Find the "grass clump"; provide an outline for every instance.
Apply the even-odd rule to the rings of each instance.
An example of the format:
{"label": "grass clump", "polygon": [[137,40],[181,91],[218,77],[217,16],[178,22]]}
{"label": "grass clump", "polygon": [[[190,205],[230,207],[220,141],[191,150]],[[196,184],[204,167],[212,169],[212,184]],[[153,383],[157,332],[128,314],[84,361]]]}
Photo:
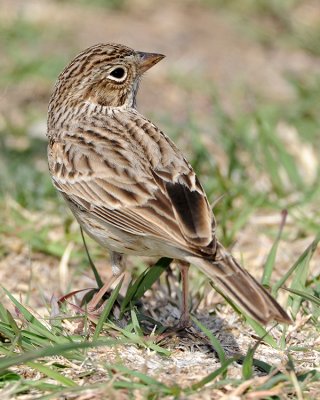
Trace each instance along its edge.
{"label": "grass clump", "polygon": [[[317,150],[320,145],[319,124],[320,76],[313,73],[286,76],[293,90],[291,101],[270,101],[252,92],[250,106],[231,113],[227,111],[216,88],[200,73],[168,72],[166,83],[185,94],[187,111],[182,115],[164,118],[159,124],[189,157],[207,193],[217,218],[219,239],[226,245],[243,252],[237,256],[252,273],[259,268],[262,283],[288,310],[293,320],[293,326],[264,327],[244,315],[232,303],[230,308],[211,289],[202,276],[191,267],[191,288],[193,328],[175,335],[167,328],[179,318],[179,280],[169,267],[171,260],[163,259],[147,270],[140,260],[128,260],[133,280],[126,278],[118,284],[104,305],[101,316],[93,318],[82,305],[58,305],[58,300],[48,298],[56,291],[61,295],[60,275],[63,266],[67,269],[66,290],[88,287],[88,263],[77,225],[58,198],[51,184],[46,164],[45,115],[49,95],[53,82],[71,54],[75,54],[80,45],[75,43],[76,32],[72,29],[45,28],[36,19],[30,20],[23,14],[18,18],[0,25],[0,43],[8,57],[3,57],[0,89],[10,107],[0,109],[0,277],[3,287],[0,308],[0,394],[13,398],[72,398],[83,395],[135,398],[198,398],[230,396],[258,398],[319,398],[319,353],[320,277],[318,269],[320,212],[320,164]],[[294,22],[294,15],[303,5],[301,1],[249,1],[205,2],[217,7],[233,21],[254,21],[242,25],[240,32],[246,31],[254,42],[263,43],[262,48],[297,49],[318,55],[316,28],[310,36],[303,36]],[[92,274],[99,288],[106,279],[104,267],[105,251],[89,241]],[[106,8],[117,8],[113,16],[127,12],[126,2],[95,2],[100,13]],[[83,320],[84,330],[77,332],[79,320]],[[36,135],[38,123],[43,131],[43,136]],[[96,8],[86,5],[86,12],[93,12]],[[195,104],[198,98],[202,99],[199,109]],[[159,121],[160,112],[151,119]],[[53,2],[63,7],[66,2]],[[207,111],[201,114],[204,104]]]}

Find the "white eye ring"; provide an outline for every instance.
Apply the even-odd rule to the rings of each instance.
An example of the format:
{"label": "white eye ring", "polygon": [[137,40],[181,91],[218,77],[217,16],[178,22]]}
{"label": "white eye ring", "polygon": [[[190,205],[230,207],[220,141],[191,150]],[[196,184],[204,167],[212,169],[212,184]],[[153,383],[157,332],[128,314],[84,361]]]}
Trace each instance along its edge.
{"label": "white eye ring", "polygon": [[122,82],[126,79],[127,75],[127,71],[125,67],[121,66],[116,66],[116,67],[112,69],[107,77],[109,79],[118,82]]}

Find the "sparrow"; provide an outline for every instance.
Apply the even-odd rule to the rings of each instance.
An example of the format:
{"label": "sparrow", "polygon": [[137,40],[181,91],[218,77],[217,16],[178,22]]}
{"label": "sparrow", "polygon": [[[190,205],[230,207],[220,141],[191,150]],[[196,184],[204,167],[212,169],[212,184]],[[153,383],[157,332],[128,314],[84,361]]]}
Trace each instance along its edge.
{"label": "sparrow", "polygon": [[[229,298],[254,319],[264,324],[272,320],[290,324],[290,318],[278,303],[235,259],[216,238],[216,222],[205,193],[192,167],[171,139],[152,122],[136,110],[136,98],[139,84],[144,73],[165,57],[161,54],[137,51],[120,44],[109,43],[95,45],[80,53],[59,75],[49,102],[47,127],[48,145],[48,164],[54,186],[60,192],[84,231],[110,253],[114,279],[124,270],[124,255],[167,257],[177,260],[182,274],[183,298],[180,325],[186,327],[189,323],[188,300],[188,272],[190,263],[200,269]],[[108,281],[91,300],[89,308],[94,310],[110,286]]]}

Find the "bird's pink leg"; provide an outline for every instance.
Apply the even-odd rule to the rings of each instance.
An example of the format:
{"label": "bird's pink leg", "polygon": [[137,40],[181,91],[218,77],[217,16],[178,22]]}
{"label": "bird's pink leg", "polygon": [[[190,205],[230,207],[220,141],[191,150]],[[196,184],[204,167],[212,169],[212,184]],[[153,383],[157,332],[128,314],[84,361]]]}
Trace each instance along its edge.
{"label": "bird's pink leg", "polygon": [[90,301],[87,306],[87,310],[90,312],[98,311],[97,307],[99,303],[110,288],[113,284],[123,272],[124,269],[122,263],[123,258],[122,254],[111,252],[111,258],[112,270],[113,274],[112,278],[101,287],[98,292],[94,294],[94,295]]}
{"label": "bird's pink leg", "polygon": [[188,277],[189,267],[189,263],[183,262],[179,262],[179,268],[181,273],[182,283],[182,310],[180,318],[178,325],[179,328],[183,329],[189,327],[191,324],[189,312],[188,295],[189,288]]}

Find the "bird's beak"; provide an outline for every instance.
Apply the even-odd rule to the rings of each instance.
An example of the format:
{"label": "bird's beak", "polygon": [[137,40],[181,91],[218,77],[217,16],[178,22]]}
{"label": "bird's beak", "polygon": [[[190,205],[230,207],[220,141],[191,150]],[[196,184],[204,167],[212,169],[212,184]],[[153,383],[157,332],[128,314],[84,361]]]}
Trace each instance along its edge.
{"label": "bird's beak", "polygon": [[155,53],[137,52],[140,58],[140,63],[139,72],[142,74],[160,61],[165,57],[164,55]]}

